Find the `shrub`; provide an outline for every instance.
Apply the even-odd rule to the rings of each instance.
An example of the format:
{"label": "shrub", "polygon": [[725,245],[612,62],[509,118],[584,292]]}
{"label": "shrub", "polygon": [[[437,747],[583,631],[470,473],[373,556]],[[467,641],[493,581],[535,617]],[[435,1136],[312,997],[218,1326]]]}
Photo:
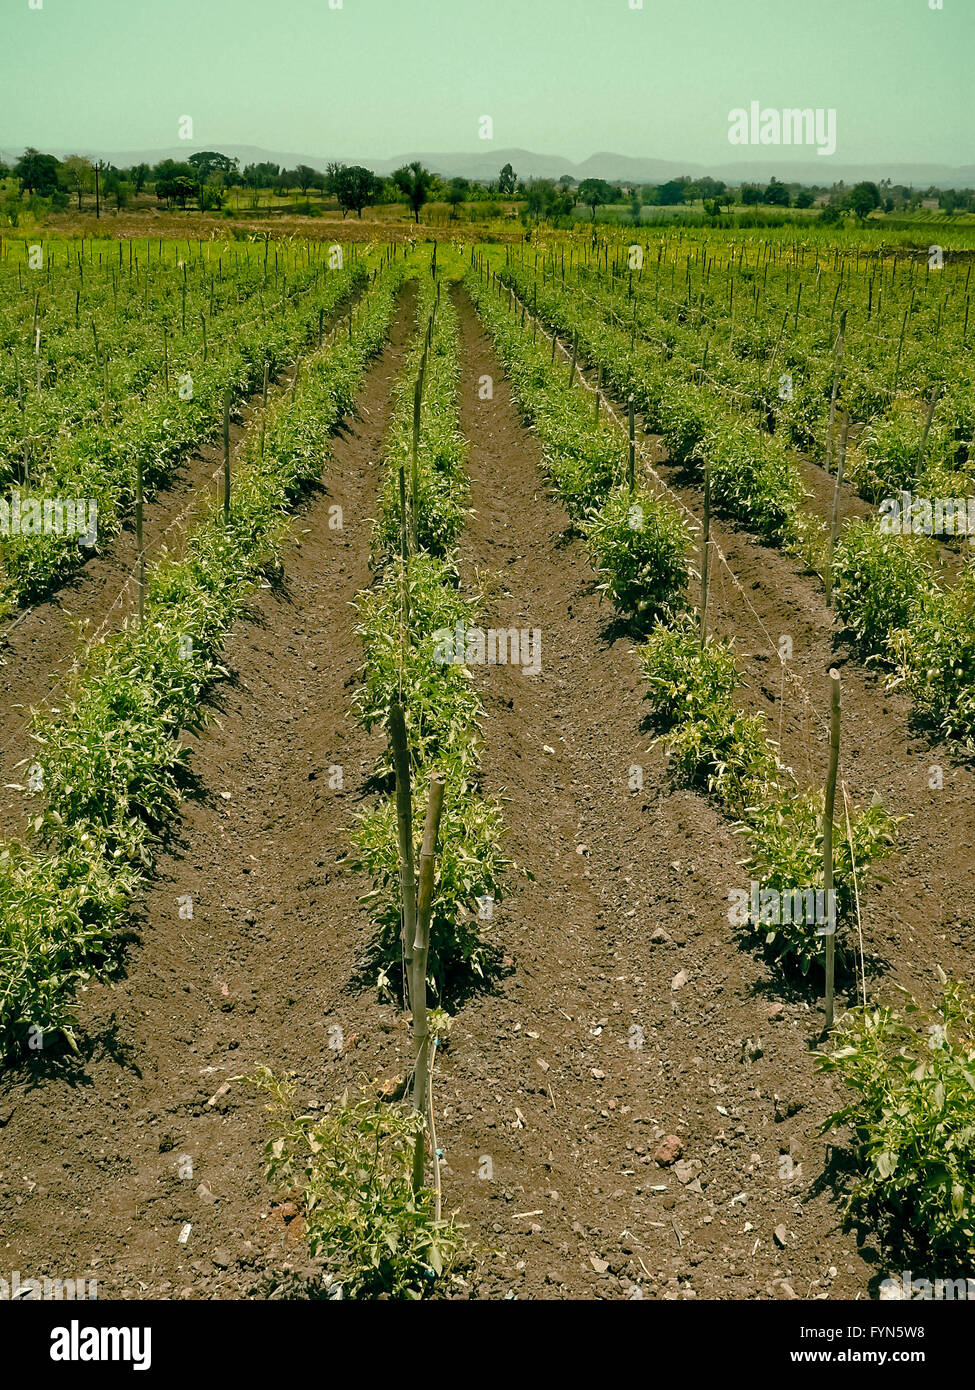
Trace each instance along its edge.
{"label": "shrub", "polygon": [[833,590],[837,614],[852,632],[859,645],[871,654],[890,659],[890,638],[896,630],[910,625],[931,591],[933,579],[925,545],[910,538],[882,532],[876,522],[854,518],[847,525],[834,551]]}
{"label": "shrub", "polygon": [[423,1117],[404,1104],[384,1104],[368,1097],[354,1102],[347,1093],[329,1107],[323,1119],[297,1113],[294,1084],[261,1066],[249,1081],[272,1098],[267,1106],[275,1133],[265,1148],[265,1174],[280,1190],[294,1196],[304,1221],[309,1254],[323,1262],[325,1288],[344,1299],[419,1299],[432,1293],[461,1253],[461,1235],[454,1218],[436,1220],[433,1192],[425,1188],[412,1192],[412,1160],[416,1137],[426,1129]]}
{"label": "shrub", "polygon": [[896,1229],[898,1241],[908,1238],[923,1253],[951,1258],[969,1267],[975,1252],[975,1008],[970,993],[938,971],[945,988],[931,1025],[920,1027],[923,1015],[910,995],[902,1012],[889,1008],[856,1009],[844,1016],[834,1036],[835,1049],[816,1058],[819,1069],[836,1075],[854,1094],[848,1105],[833,1113],[822,1128],[849,1127],[851,1149],[861,1168],[845,1193],[846,1212],[864,1221],[876,1221],[884,1230]]}
{"label": "shrub", "polygon": [[[749,843],[748,869],[764,888],[774,888],[782,895],[796,889],[823,890],[823,846],[824,790],[800,792],[796,785],[786,785],[774,795],[748,807],[742,831]],[[891,853],[895,843],[897,820],[876,800],[859,815],[851,818],[852,856],[843,815],[833,822],[833,879],[837,928],[849,915],[854,903],[853,867],[857,872],[859,889],[864,888],[870,863]],[[822,960],[823,948],[814,923],[801,920],[771,924],[753,923],[753,929],[764,936],[764,944],[775,959],[794,961],[805,975],[814,960]],[[842,959],[841,943],[837,937],[837,958]]]}
{"label": "shrub", "polygon": [[975,564],[973,560],[951,588],[935,591],[913,617],[910,626],[895,633],[890,647],[896,668],[896,681],[905,681],[921,719],[935,728],[941,736],[960,741],[969,754],[975,753]]}
{"label": "shrub", "polygon": [[[354,697],[355,714],[367,729],[386,729],[390,704],[396,698],[405,708],[410,751],[417,768],[434,762],[442,768],[448,759],[461,772],[475,765],[481,701],[466,666],[438,661],[434,636],[440,630],[455,631],[458,623],[469,627],[476,619],[476,603],[456,588],[457,572],[450,563],[418,553],[409,559],[408,619],[405,624],[402,609],[402,561],[395,561],[380,584],[358,596],[359,620],[355,630],[362,640],[366,659],[361,675],[363,683]],[[392,768],[390,751],[385,745],[380,757],[380,768],[388,772]]]}
{"label": "shrub", "polygon": [[603,581],[599,587],[609,595],[615,607],[646,629],[656,620],[672,617],[685,606],[690,536],[678,511],[666,501],[642,489],[632,493],[625,487],[612,492],[604,505],[583,527],[594,565]]}
{"label": "shrub", "polygon": [[745,715],[735,707],[731,695],[738,682],[738,671],[730,643],[720,642],[709,636],[702,649],[695,623],[689,617],[671,630],[659,624],[641,652],[651,708],[650,724],[664,732],[665,745],[677,776],[690,785],[707,787],[736,816],[743,815],[748,804],[779,776],[780,766],[762,717]]}

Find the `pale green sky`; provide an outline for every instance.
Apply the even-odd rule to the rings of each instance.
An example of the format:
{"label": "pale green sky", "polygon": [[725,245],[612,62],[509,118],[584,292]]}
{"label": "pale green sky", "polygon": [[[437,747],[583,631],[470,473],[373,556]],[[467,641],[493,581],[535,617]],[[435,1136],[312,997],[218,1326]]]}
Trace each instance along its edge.
{"label": "pale green sky", "polygon": [[932,0],[645,0],[638,11],[626,0],[346,0],[338,10],[322,0],[46,0],[35,10],[27,0],[0,0],[0,149],[75,146],[120,151],[174,146],[181,115],[194,117],[194,149],[241,143],[322,157],[381,158],[412,150],[484,151],[476,130],[479,116],[492,115],[496,147],[516,146],[578,160],[600,150],[709,164],[756,158],[762,151],[728,145],[728,111],[756,99],[764,106],[837,108],[837,163],[880,160],[966,165],[975,162],[975,0],[943,0],[942,10],[931,10]]}

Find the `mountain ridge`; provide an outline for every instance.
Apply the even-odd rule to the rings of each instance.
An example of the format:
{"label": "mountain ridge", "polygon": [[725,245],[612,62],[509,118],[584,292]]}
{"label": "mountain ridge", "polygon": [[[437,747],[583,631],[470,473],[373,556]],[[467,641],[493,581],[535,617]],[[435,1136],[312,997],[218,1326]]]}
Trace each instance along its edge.
{"label": "mountain ridge", "polygon": [[[559,155],[542,154],[515,147],[473,153],[416,151],[385,159],[369,158],[351,154],[338,158],[278,151],[262,147],[217,141],[210,143],[196,141],[166,148],[120,151],[84,146],[51,148],[47,151],[61,158],[72,152],[107,160],[120,168],[140,163],[155,164],[166,158],[185,160],[192,153],[210,148],[237,159],[242,163],[271,162],[290,169],[302,162],[322,172],[330,161],[362,164],[382,176],[416,159],[442,177],[459,176],[486,182],[495,179],[502,166],[511,163],[519,179],[571,177],[575,183],[587,178],[602,178],[610,181],[655,184],[684,175],[695,178],[708,175],[735,184],[746,182],[766,183],[774,176],[783,181],[824,185],[890,178],[893,183],[916,186],[965,187],[975,186],[975,165],[955,167],[943,164],[894,161],[842,165],[816,156],[812,148],[804,158],[793,154],[712,165],[647,156],[630,156],[602,150],[577,163]],[[5,157],[15,152],[3,145]]]}

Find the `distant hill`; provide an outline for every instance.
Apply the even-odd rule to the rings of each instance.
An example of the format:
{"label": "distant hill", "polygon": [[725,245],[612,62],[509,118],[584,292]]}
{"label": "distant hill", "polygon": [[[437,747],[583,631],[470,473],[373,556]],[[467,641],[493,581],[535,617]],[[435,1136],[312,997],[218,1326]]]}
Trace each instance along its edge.
{"label": "distant hill", "polygon": [[[478,152],[447,152],[413,151],[385,159],[363,157],[353,150],[327,156],[282,151],[219,142],[196,142],[148,150],[110,151],[82,146],[50,150],[59,157],[74,153],[103,158],[121,168],[143,162],[153,165],[166,158],[185,160],[194,151],[213,148],[246,164],[269,161],[291,169],[301,162],[321,171],[331,161],[362,164],[383,176],[416,159],[443,177],[459,176],[486,182],[496,178],[500,169],[509,162],[520,179],[570,177],[577,182],[593,176],[613,181],[656,184],[685,174],[693,178],[709,175],[736,184],[744,182],[766,183],[774,175],[781,180],[828,185],[841,179],[847,183],[888,178],[894,183],[918,186],[975,187],[975,164],[956,168],[940,164],[905,163],[894,161],[845,166],[819,156],[811,149],[803,155],[780,153],[753,160],[707,166],[691,162],[597,152],[579,164],[561,157],[515,148],[498,149],[490,145]],[[3,153],[8,158],[16,151],[4,144]]]}

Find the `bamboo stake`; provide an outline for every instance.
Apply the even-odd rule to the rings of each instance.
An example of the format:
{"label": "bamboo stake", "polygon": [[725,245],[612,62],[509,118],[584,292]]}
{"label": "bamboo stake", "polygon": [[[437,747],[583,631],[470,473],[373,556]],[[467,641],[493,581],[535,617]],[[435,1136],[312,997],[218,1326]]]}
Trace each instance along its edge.
{"label": "bamboo stake", "polygon": [[418,549],[419,485],[418,451],[419,447],[422,381],[419,376],[415,384],[414,395],[412,440],[411,504],[412,508],[412,540],[414,552]]}
{"label": "bamboo stake", "polygon": [[230,510],[231,475],[229,426],[230,412],[230,390],[224,392],[223,413],[224,479],[224,524],[229,526]]}
{"label": "bamboo stake", "polygon": [[928,438],[935,410],[941,391],[941,384],[937,383],[933,388],[920,445],[918,467],[919,473],[923,465]]}
{"label": "bamboo stake", "polygon": [[143,536],[143,507],[144,503],[143,488],[143,467],[141,453],[137,458],[136,497],[137,582],[138,612],[138,622],[141,629],[144,617],[145,563]]}
{"label": "bamboo stake", "polygon": [[395,774],[402,917],[401,932],[405,1002],[411,1003],[414,941],[416,936],[416,889],[412,824],[412,795],[409,754],[403,707],[395,701],[390,705],[389,728]]}
{"label": "bamboo stake", "polygon": [[628,485],[631,495],[635,490],[635,415],[634,398],[631,393],[628,397]]}
{"label": "bamboo stake", "polygon": [[702,546],[701,581],[701,606],[700,643],[702,650],[706,642],[710,541],[711,483],[710,466],[705,464],[704,508]]}
{"label": "bamboo stake", "polygon": [[838,670],[831,669],[829,673],[831,684],[829,769],[826,783],[823,824],[824,887],[827,921],[825,959],[825,1026],[827,1030],[833,1027],[834,1011],[835,938],[835,915],[831,908],[833,889],[833,818],[840,746],[840,679]]}
{"label": "bamboo stake", "polygon": [[827,607],[832,605],[833,574],[835,546],[838,534],[841,493],[845,464],[849,416],[845,413],[841,436],[830,521],[829,546],[825,578]]}
{"label": "bamboo stake", "polygon": [[[434,1132],[428,1082],[430,1065],[429,1029],[427,1008],[426,981],[436,855],[446,780],[435,772],[431,778],[420,859],[413,966],[413,1024],[416,1053],[413,1096],[414,1108],[425,1115],[430,1132]],[[424,1134],[422,1130],[418,1133],[414,1150],[413,1173],[413,1189],[416,1193],[423,1186],[424,1168]]]}

